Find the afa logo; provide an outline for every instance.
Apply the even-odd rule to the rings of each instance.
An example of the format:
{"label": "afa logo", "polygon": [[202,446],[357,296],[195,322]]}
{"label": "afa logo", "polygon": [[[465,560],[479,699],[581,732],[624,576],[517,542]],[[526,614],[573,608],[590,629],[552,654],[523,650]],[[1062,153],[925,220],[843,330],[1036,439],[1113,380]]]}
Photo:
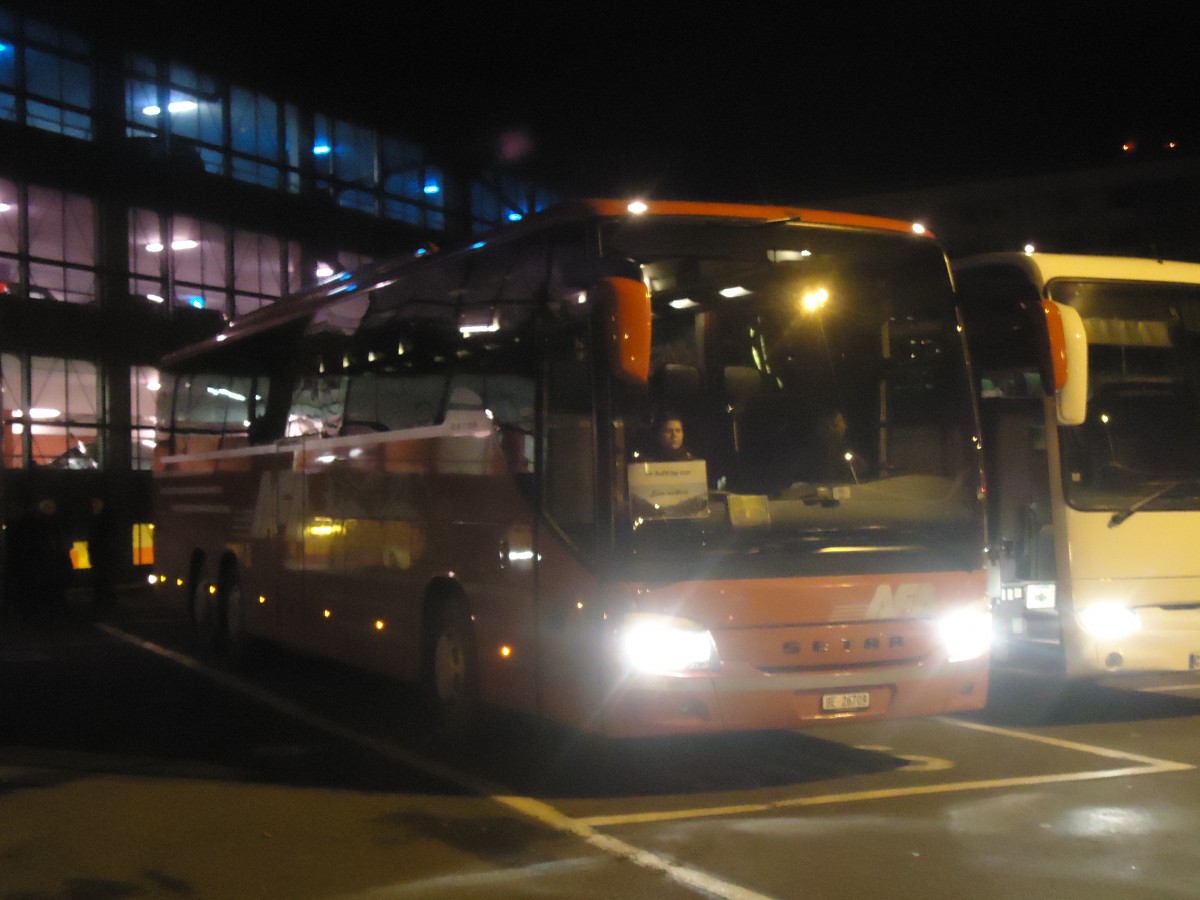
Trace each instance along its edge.
{"label": "afa logo", "polygon": [[872,619],[894,619],[930,616],[936,611],[936,598],[933,584],[926,582],[902,583],[893,587],[887,584],[880,584],[867,607],[865,618]]}

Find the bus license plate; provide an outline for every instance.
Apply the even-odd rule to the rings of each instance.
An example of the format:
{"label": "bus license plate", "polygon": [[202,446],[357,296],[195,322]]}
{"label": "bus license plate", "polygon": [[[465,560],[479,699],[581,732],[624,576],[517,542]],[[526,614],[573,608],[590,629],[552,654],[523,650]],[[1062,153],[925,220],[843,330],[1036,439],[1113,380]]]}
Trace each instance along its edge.
{"label": "bus license plate", "polygon": [[825,694],[821,697],[821,711],[829,712],[868,709],[870,704],[870,692],[855,692],[851,693]]}

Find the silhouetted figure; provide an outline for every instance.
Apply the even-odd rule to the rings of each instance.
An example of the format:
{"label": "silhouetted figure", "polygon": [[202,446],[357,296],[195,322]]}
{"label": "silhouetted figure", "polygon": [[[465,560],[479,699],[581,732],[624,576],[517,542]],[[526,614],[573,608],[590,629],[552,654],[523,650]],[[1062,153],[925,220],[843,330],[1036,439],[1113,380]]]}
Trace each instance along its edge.
{"label": "silhouetted figure", "polygon": [[6,563],[8,567],[8,599],[14,611],[27,622],[42,625],[51,625],[62,621],[67,607],[67,592],[73,572],[66,540],[58,517],[57,505],[54,500],[47,498],[38,502],[36,507],[11,524],[7,530]]}
{"label": "silhouetted figure", "polygon": [[87,535],[88,554],[91,567],[93,583],[93,606],[96,611],[101,612],[111,610],[115,605],[116,596],[115,581],[115,566],[116,556],[114,542],[114,531],[111,513],[102,498],[94,497],[91,503],[91,514]]}

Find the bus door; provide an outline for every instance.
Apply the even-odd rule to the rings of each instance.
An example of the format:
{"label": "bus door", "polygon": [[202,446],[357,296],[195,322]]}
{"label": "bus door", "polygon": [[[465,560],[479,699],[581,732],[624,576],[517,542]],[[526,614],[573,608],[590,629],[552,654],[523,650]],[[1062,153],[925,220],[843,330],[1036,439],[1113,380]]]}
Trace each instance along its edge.
{"label": "bus door", "polygon": [[551,334],[544,344],[541,398],[542,426],[539,460],[542,506],[536,541],[538,561],[539,707],[543,716],[572,725],[587,725],[579,720],[580,710],[599,710],[601,698],[601,683],[581,684],[580,678],[596,677],[602,666],[580,664],[600,652],[596,642],[603,612],[598,601],[598,581],[595,571],[598,534],[598,499],[593,377],[589,334],[582,325]]}
{"label": "bus door", "polygon": [[279,630],[290,636],[291,630],[286,623],[292,604],[300,598],[302,571],[299,535],[303,512],[303,481],[293,466],[299,446],[282,442],[274,446],[274,452],[259,452],[254,457],[255,479],[248,485],[254,496],[242,498],[253,505],[249,552],[240,554],[241,584],[247,626],[253,632],[274,636]]}

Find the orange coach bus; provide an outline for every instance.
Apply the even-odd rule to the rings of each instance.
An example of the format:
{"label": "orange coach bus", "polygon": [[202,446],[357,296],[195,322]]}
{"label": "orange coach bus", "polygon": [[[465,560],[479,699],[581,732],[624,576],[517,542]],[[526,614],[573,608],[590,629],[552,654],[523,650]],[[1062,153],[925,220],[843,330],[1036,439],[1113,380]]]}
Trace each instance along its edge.
{"label": "orange coach bus", "polygon": [[[201,640],[240,657],[261,639],[424,685],[443,728],[470,730],[488,708],[515,711],[614,737],[793,728],[828,721],[927,715],[982,708],[986,701],[990,626],[983,561],[984,528],[977,418],[948,265],[939,243],[910,223],[806,209],[681,202],[583,201],[538,214],[457,250],[374,265],[232,322],[222,334],[164,359],[155,468],[157,590],[188,607]],[[655,450],[655,423],[667,417],[685,444],[663,455]]]}

